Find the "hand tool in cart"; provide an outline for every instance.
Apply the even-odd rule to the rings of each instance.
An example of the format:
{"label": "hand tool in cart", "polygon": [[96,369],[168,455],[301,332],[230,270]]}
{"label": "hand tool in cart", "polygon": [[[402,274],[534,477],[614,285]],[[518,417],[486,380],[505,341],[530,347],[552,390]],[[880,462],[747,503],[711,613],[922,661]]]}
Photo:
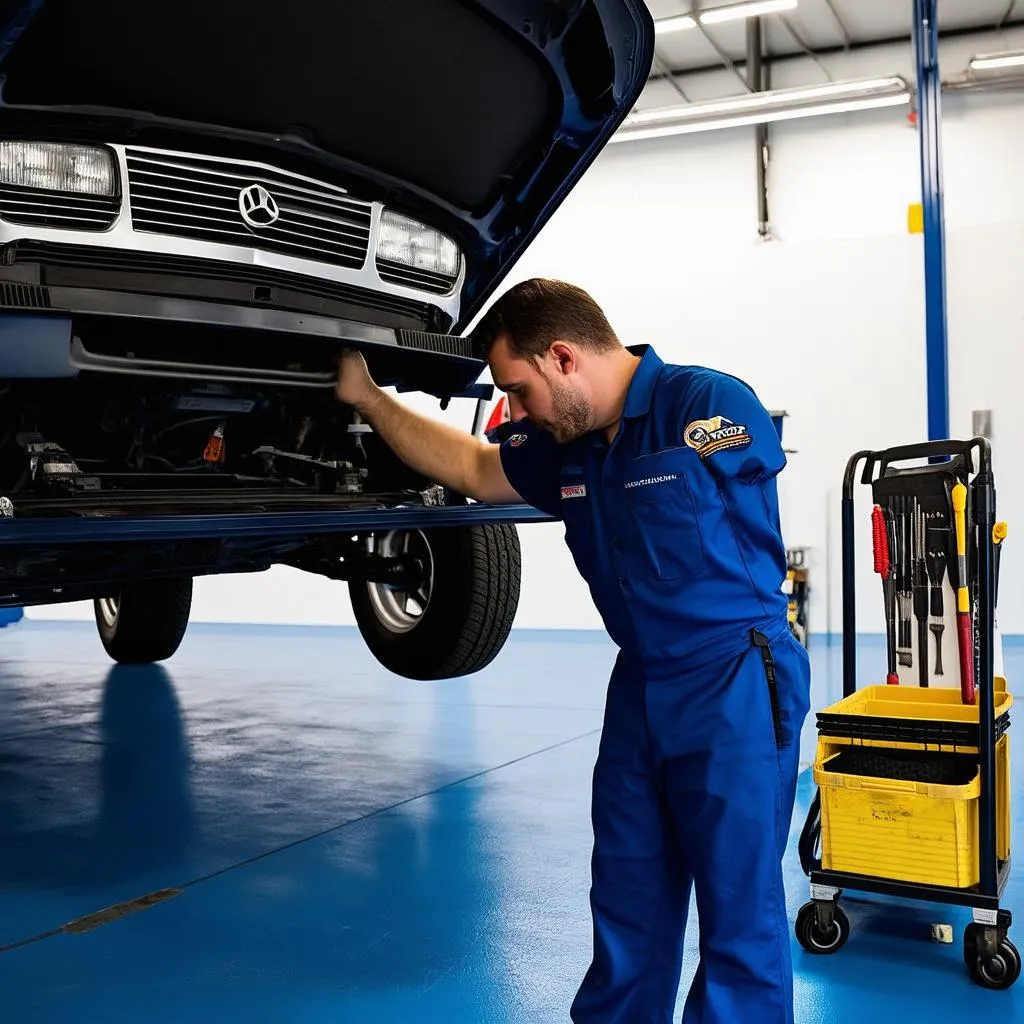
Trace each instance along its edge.
{"label": "hand tool in cart", "polygon": [[994,570],[994,597],[996,605],[998,605],[999,571],[1002,545],[1008,533],[1008,523],[1001,521],[994,524],[992,534],[993,543],[995,547]]}
{"label": "hand tool in cart", "polygon": [[944,630],[944,611],[943,590],[946,571],[946,528],[929,528],[928,533],[929,537],[927,559],[929,580],[931,589],[930,598],[930,630],[935,637],[936,647],[936,663],[934,672],[936,676],[943,675],[942,656],[942,637]]}
{"label": "hand tool in cart", "polygon": [[954,528],[956,543],[957,589],[957,630],[962,702],[966,704],[975,704],[974,665],[974,636],[971,618],[966,553],[966,509],[967,487],[959,481],[953,486],[951,497],[954,515]]}
{"label": "hand tool in cart", "polygon": [[880,505],[875,505],[872,512],[872,525],[874,560],[874,569],[881,577],[882,581],[886,628],[888,672],[886,682],[890,685],[897,685],[899,681],[897,673],[896,658],[896,639],[894,582],[890,557],[890,534],[891,516],[887,516]]}
{"label": "hand tool in cart", "polygon": [[926,530],[924,510],[915,498],[913,504],[913,609],[918,628],[918,664],[919,684],[923,687],[928,687],[928,673],[929,597],[925,547]]}
{"label": "hand tool in cart", "polygon": [[912,590],[911,586],[912,574],[912,548],[910,534],[910,517],[907,510],[907,498],[898,495],[895,499],[897,510],[896,526],[897,530],[896,561],[899,620],[899,638],[897,646],[898,663],[902,666],[911,667],[913,663],[912,652],[912,622],[911,618],[912,606]]}

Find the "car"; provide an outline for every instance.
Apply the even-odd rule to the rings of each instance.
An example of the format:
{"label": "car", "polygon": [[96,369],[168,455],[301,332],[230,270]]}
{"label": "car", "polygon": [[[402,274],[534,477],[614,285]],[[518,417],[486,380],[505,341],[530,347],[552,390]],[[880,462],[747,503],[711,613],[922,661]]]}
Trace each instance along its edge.
{"label": "car", "polygon": [[649,75],[654,26],[642,0],[296,0],[184,0],[156,5],[129,0],[39,0],[0,8],[0,607],[92,600],[102,646],[116,662],[158,662],[174,655],[187,629],[195,577],[261,571],[279,563],[347,583],[358,628],[381,665],[409,679],[448,679],[482,670],[505,644],[519,601],[520,548],[516,524],[540,516],[525,506],[484,507],[411,472],[334,393],[338,353],[345,346],[361,350],[378,384],[441,402],[492,396],[469,325],[632,108]]}

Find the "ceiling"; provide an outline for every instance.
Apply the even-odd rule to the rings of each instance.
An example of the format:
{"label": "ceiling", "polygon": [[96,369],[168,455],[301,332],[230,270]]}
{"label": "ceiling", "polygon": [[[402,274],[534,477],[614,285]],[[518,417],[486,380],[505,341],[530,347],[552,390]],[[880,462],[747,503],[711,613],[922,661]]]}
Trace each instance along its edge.
{"label": "ceiling", "polygon": [[[890,42],[911,41],[913,0],[798,0],[796,9],[762,17],[763,52],[767,58],[808,54],[816,56]],[[729,62],[742,65],[746,54],[747,21],[739,20],[658,35],[651,78],[723,68]],[[939,36],[977,31],[994,31],[1024,24],[1024,0],[938,0]],[[735,0],[644,0],[656,20],[727,6]]]}

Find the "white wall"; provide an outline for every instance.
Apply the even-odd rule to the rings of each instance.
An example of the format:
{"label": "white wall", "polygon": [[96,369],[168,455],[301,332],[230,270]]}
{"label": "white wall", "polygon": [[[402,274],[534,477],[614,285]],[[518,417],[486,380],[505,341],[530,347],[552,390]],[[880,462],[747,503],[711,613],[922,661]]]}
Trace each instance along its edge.
{"label": "white wall", "polygon": [[[713,365],[749,380],[769,408],[786,408],[785,442],[798,450],[781,481],[787,542],[812,547],[814,629],[840,629],[839,488],[845,462],[853,451],[926,439],[926,417],[922,236],[907,233],[907,205],[920,199],[916,134],[901,108],[782,123],[771,128],[770,209],[774,241],[757,239],[752,129],[739,129],[609,146],[506,283],[537,274],[570,279],[592,290],[627,343],[651,342],[665,359]],[[1024,489],[1015,442],[1024,435],[1024,412],[1015,392],[1023,358],[1024,296],[1017,280],[1024,261],[1024,190],[1015,183],[1024,160],[1024,91],[1016,93],[947,93],[943,99],[949,308],[951,432],[968,435],[972,408],[992,408],[1001,515],[1012,525],[1004,562],[1004,581],[1024,565],[1016,553],[1013,528],[1024,521]],[[279,568],[257,577],[203,579],[196,584],[196,619],[325,623],[352,622],[344,587]],[[517,625],[524,627],[599,627],[598,619],[561,541],[560,526],[523,526],[524,587]],[[831,57],[828,66],[836,78],[913,71],[909,46]],[[866,532],[861,535],[859,626],[880,632],[882,621]],[[1024,592],[1003,582],[1000,619],[1004,632],[1024,632]],[[808,61],[779,66],[775,86],[824,80],[821,69]],[[979,41],[963,38],[942,49],[946,73],[959,72]],[[735,91],[727,76],[710,75],[686,88],[700,98]],[[30,610],[30,616],[91,615],[86,606]],[[676,102],[664,83],[643,100],[645,106]],[[983,49],[1023,46],[1024,36],[1009,34]],[[469,426],[469,403],[451,416]],[[858,520],[866,526],[869,507],[863,498]]]}

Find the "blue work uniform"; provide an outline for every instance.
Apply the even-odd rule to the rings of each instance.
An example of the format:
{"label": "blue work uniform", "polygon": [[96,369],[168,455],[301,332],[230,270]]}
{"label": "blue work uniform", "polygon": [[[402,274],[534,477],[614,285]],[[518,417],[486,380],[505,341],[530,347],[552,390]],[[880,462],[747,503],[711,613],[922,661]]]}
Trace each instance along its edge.
{"label": "blue work uniform", "polygon": [[792,969],[781,865],[793,809],[801,728],[809,707],[809,657],[788,628],[785,550],[781,535],[775,478],[786,462],[773,421],[749,386],[734,377],[702,367],[666,365],[648,345],[629,350],[642,357],[629,386],[620,427],[611,443],[598,431],[563,445],[524,420],[499,446],[504,472],[524,501],[563,520],[566,542],[619,653],[609,682],[602,736],[593,781],[592,905],[594,956],[570,1011],[576,1024],[671,1024],[680,981],[683,938],[691,889],[695,890],[700,929],[700,963],[685,1004],[683,1024],[792,1024]]}

